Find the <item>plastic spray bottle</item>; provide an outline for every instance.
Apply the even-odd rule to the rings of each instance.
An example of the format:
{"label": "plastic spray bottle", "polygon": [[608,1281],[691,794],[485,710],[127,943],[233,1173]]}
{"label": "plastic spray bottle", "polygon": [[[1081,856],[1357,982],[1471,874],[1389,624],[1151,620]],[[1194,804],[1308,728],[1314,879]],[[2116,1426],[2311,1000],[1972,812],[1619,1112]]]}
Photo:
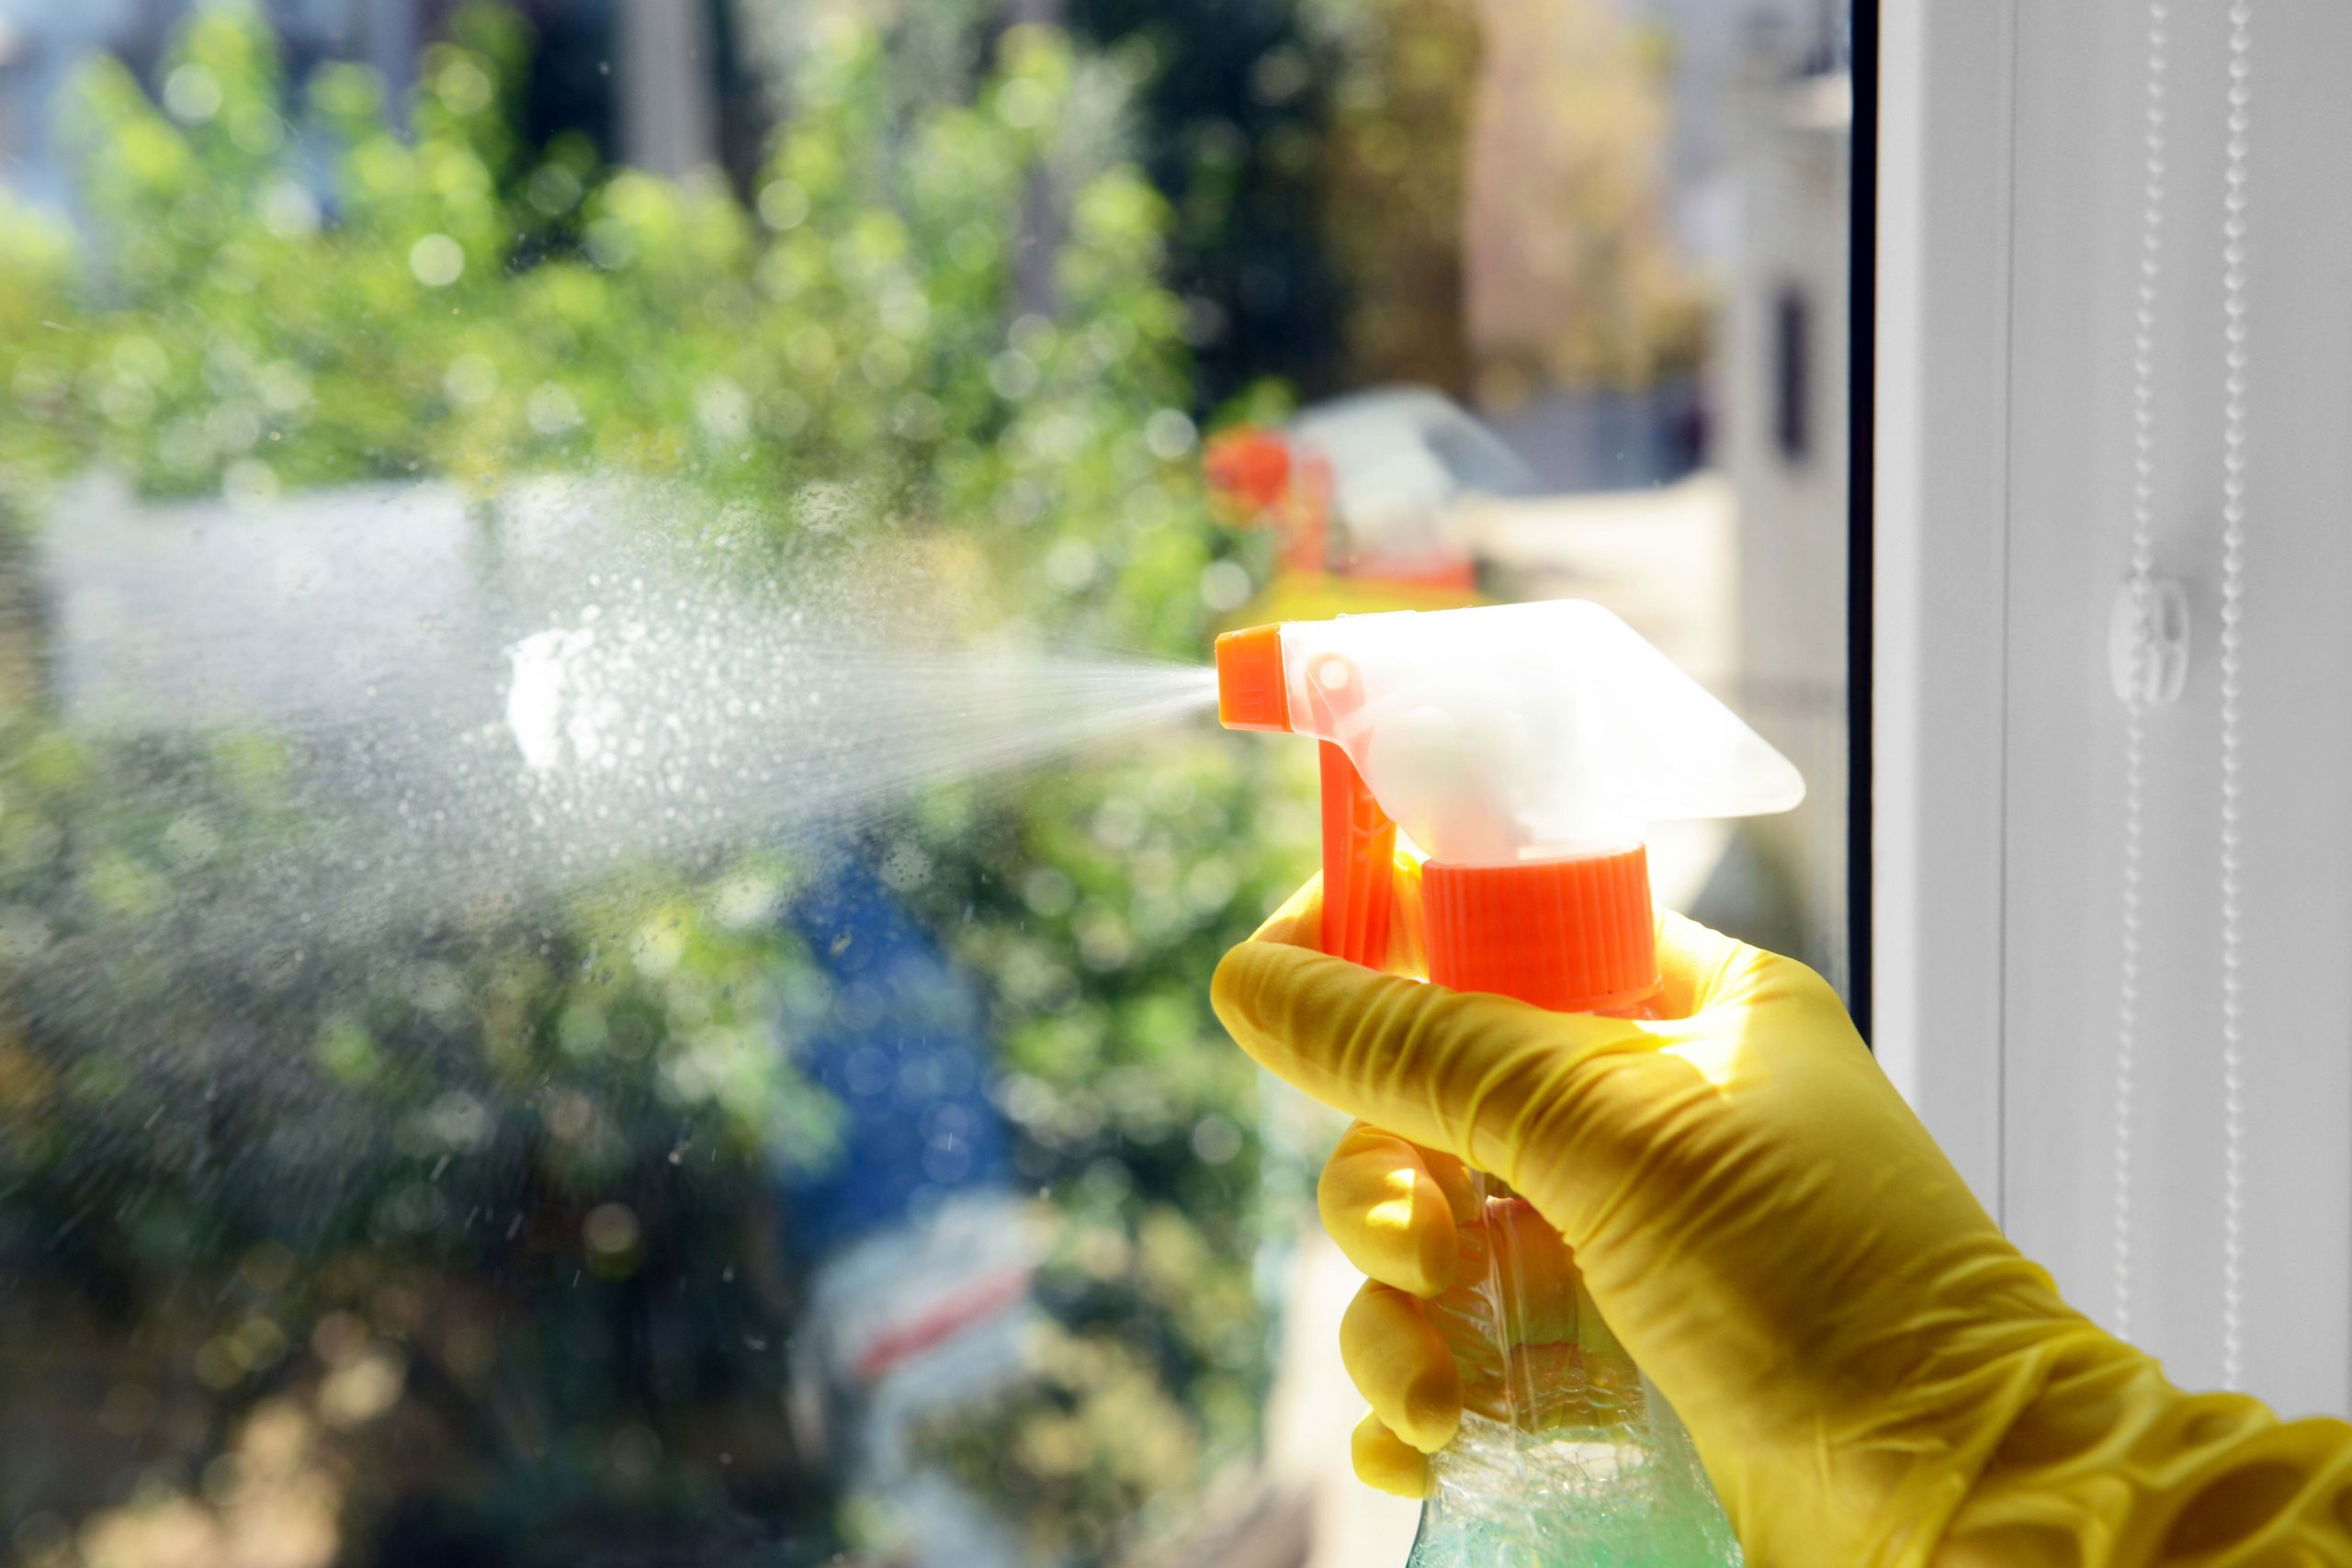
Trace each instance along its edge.
{"label": "plastic spray bottle", "polygon": [[[1321,741],[1325,952],[1377,965],[1387,948],[1393,854],[1399,826],[1422,852],[1429,978],[1457,989],[1500,993],[1553,1010],[1644,1017],[1660,987],[1644,837],[1650,822],[1777,812],[1798,804],[1804,787],[1792,765],[1616,616],[1589,603],[1558,601],[1428,613],[1398,612],[1261,626],[1222,636],[1216,646],[1221,721],[1229,728],[1307,734]],[[1487,1223],[1467,1227],[1456,1283],[1430,1310],[1463,1375],[1464,1426],[1436,1460],[1409,1568],[1715,1568],[1741,1557],[1686,1431],[1602,1320],[1557,1234],[1498,1179],[1476,1175]]]}

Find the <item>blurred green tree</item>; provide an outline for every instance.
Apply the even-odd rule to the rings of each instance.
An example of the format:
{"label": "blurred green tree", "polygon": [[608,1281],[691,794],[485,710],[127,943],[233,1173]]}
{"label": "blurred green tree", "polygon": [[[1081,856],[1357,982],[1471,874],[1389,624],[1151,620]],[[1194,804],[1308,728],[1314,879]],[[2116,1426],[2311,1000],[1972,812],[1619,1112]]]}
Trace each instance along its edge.
{"label": "blurred green tree", "polygon": [[1320,395],[1342,389],[1361,377],[1343,334],[1358,278],[1345,266],[1351,225],[1378,220],[1368,212],[1330,209],[1326,200],[1340,58],[1312,13],[1317,0],[1069,0],[1071,26],[1131,64],[1141,84],[1137,130],[1143,164],[1173,211],[1169,281],[1189,301],[1204,409],[1272,377]]}
{"label": "blurred green tree", "polygon": [[[74,110],[89,218],[86,253],[24,214],[0,214],[0,378],[20,412],[0,424],[0,504],[18,542],[36,536],[61,486],[92,467],[122,472],[147,494],[270,495],[367,479],[450,477],[487,499],[538,473],[651,475],[757,528],[774,558],[883,548],[954,585],[975,625],[1018,615],[1060,636],[1197,659],[1211,626],[1204,574],[1240,547],[1209,522],[1195,487],[1184,307],[1159,281],[1171,213],[1136,167],[1099,155],[1080,98],[1112,82],[1052,29],[1012,28],[966,92],[911,95],[871,22],[829,9],[797,52],[791,111],[749,201],[598,165],[579,139],[526,145],[513,104],[532,42],[514,12],[470,6],[426,52],[406,136],[366,69],[330,63],[291,92],[266,27],[232,5],[199,10],[164,65],[160,101],[113,62],[90,72]],[[811,1554],[837,1546],[825,1464],[782,1436],[783,1361],[794,1292],[765,1250],[767,1173],[779,1162],[827,1158],[830,1106],[768,1025],[778,989],[820,982],[772,914],[801,869],[771,855],[646,873],[572,897],[556,918],[470,908],[290,968],[229,962],[185,941],[228,857],[300,831],[280,737],[98,735],[46,708],[28,675],[0,723],[0,1257],[33,1259],[89,1363],[128,1393],[124,1419],[191,1475],[298,1428],[330,1457],[288,1474],[343,1477],[332,1525],[349,1561],[431,1525],[527,1561],[648,1530],[674,1544],[749,1509],[783,1524]],[[1035,1385],[939,1440],[1019,1455],[999,1488],[1046,1547],[1112,1561],[1183,1526],[1182,1500],[1253,1442],[1269,1336],[1251,1271],[1270,1218],[1252,1077],[1204,1007],[1208,969],[1283,882],[1306,818],[1250,750],[1176,737],[1119,764],[1052,775],[1023,793],[946,788],[877,832],[909,901],[988,991],[1002,1053],[1001,1100],[1056,1237],[1040,1285],[1066,1328],[1040,1348]],[[239,1514],[221,1495],[152,1483],[105,1528],[234,1530]],[[1045,169],[1062,171],[1048,313],[1020,304],[1028,195]],[[30,1506],[53,1474],[0,1476],[0,1508]],[[84,1502],[130,1495],[128,1470],[85,1474]],[[1100,1416],[1072,1430],[1060,1413],[1074,1380]],[[1071,1443],[1080,1469],[1122,1479],[1070,1500]],[[24,669],[38,668],[37,626],[14,621]]]}
{"label": "blurred green tree", "polygon": [[1320,0],[1311,17],[1337,62],[1331,77],[1332,122],[1321,180],[1323,222],[1349,291],[1344,330],[1350,360],[1371,380],[1418,382],[1466,397],[1476,379],[1466,327],[1463,254],[1469,122],[1482,56],[1481,31],[1474,0]]}
{"label": "blurred green tree", "polygon": [[[1542,388],[1637,389],[1697,367],[1705,344],[1705,295],[1667,221],[1663,160],[1670,112],[1660,38],[1604,0],[1477,0],[1475,10],[1485,51],[1468,114],[1464,151],[1462,231],[1466,334],[1484,400],[1508,405]],[[1406,8],[1447,8],[1464,0],[1394,0]]]}

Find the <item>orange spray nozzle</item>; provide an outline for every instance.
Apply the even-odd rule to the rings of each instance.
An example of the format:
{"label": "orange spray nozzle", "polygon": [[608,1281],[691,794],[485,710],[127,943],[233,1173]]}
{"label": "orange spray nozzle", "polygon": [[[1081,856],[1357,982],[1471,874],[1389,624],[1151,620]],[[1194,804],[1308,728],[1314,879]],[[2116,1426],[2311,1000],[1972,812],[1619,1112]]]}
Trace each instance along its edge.
{"label": "orange spray nozzle", "polygon": [[1324,949],[1374,966],[1386,958],[1397,822],[1423,852],[1422,909],[1430,977],[1439,984],[1509,995],[1557,1010],[1618,1010],[1658,983],[1643,837],[1648,822],[1787,810],[1803,796],[1803,780],[1777,751],[1623,623],[1595,604],[1560,601],[1432,612],[1373,614],[1254,628],[1219,641],[1222,712],[1230,726],[1302,733],[1323,742]]}
{"label": "orange spray nozzle", "polygon": [[1290,731],[1285,676],[1282,655],[1281,625],[1266,625],[1222,634],[1215,643],[1219,695],[1219,722],[1227,728],[1279,732]]}
{"label": "orange spray nozzle", "polygon": [[[1396,828],[1345,751],[1334,742],[1320,741],[1323,888],[1322,948],[1328,953],[1374,968],[1385,960],[1393,897],[1392,881]],[[1292,731],[1288,671],[1283,657],[1283,625],[1268,625],[1223,634],[1216,643],[1220,722],[1229,728],[1271,732]],[[1318,686],[1312,700],[1328,705],[1330,696]]]}

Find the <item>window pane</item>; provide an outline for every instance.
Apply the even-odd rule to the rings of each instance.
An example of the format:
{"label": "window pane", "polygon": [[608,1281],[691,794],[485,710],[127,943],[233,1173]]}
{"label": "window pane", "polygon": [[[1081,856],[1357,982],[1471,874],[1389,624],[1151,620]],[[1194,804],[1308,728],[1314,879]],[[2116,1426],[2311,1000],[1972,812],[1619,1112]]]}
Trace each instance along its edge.
{"label": "window pane", "polygon": [[1313,869],[1318,820],[1310,747],[1216,729],[1207,648],[1219,630],[1281,618],[1571,595],[1604,602],[1734,705],[1807,773],[1807,805],[1784,818],[1657,829],[1660,898],[1846,979],[1846,209],[1851,118],[1842,7],[1744,0],[967,0],[905,7],[836,0],[546,0],[506,6],[288,1],[0,11],[0,1550],[30,1563],[989,1563],[1212,1561],[1306,1540],[1316,1562],[1380,1562],[1412,1523],[1345,1479],[1355,1405],[1329,1340],[1352,1281],[1313,1231],[1312,1178],[1338,1123],[1260,1078],[1208,1009],[1215,963]]}

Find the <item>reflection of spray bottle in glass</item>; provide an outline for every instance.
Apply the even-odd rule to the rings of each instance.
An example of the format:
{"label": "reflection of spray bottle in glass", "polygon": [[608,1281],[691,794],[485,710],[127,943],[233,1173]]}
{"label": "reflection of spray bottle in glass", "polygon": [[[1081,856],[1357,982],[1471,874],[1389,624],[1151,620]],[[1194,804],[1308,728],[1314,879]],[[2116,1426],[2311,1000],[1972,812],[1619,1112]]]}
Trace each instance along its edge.
{"label": "reflection of spray bottle in glass", "polygon": [[[1393,847],[1398,824],[1423,852],[1429,976],[1453,988],[1506,994],[1552,1010],[1643,1016],[1659,985],[1643,833],[1650,821],[1756,814],[1791,808],[1804,794],[1796,771],[1741,721],[1614,616],[1590,604],[1566,601],[1441,612],[1382,614],[1252,628],[1219,638],[1220,718],[1230,728],[1306,733],[1322,740],[1325,951],[1376,964],[1386,948]],[[1411,1562],[1417,1568],[1491,1568],[1525,1564],[1662,1568],[1737,1563],[1740,1553],[1683,1428],[1602,1321],[1557,1235],[1498,1179],[1481,1177],[1487,1224],[1467,1228],[1457,1282],[1430,1310],[1462,1371],[1464,1424],[1436,1463]]]}

